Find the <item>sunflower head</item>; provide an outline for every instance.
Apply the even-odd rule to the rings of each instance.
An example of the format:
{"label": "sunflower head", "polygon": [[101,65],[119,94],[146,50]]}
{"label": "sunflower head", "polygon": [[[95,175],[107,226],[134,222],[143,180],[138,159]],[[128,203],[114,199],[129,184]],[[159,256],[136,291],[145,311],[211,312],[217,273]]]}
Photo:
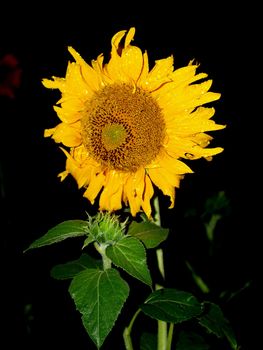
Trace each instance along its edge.
{"label": "sunflower head", "polygon": [[133,173],[137,171],[140,167],[146,167],[158,154],[162,146],[165,134],[165,125],[161,110],[157,103],[150,94],[139,88],[134,89],[133,85],[122,83],[115,83],[104,87],[98,92],[88,101],[85,115],[82,119],[82,130],[83,142],[90,155],[107,169]]}
{"label": "sunflower head", "polygon": [[213,138],[205,132],[223,129],[224,125],[216,124],[212,119],[215,109],[204,105],[220,98],[220,94],[209,91],[213,81],[204,73],[196,73],[198,66],[191,61],[187,66],[174,70],[172,56],[157,60],[150,70],[147,54],[131,44],[135,33],[135,27],[127,31],[120,31],[113,36],[110,60],[106,64],[102,53],[88,65],[71,46],[69,50],[75,62],[69,62],[65,78],[52,77],[51,81],[43,78],[44,87],[61,90],[61,98],[54,108],[60,121],[54,128],[45,130],[45,137],[51,136],[57,143],[63,144],[62,149],[66,156],[66,170],[59,174],[62,180],[70,173],[75,179],[79,188],[84,188],[84,196],[93,204],[99,197],[99,209],[111,212],[122,208],[123,204],[130,207],[131,214],[135,216],[139,211],[144,211],[149,218],[151,214],[151,202],[155,186],[171,199],[170,208],[174,206],[175,191],[184,175],[193,171],[182,160],[187,159],[197,159],[203,157],[208,159],[224,150],[220,147],[212,148],[207,147]]}

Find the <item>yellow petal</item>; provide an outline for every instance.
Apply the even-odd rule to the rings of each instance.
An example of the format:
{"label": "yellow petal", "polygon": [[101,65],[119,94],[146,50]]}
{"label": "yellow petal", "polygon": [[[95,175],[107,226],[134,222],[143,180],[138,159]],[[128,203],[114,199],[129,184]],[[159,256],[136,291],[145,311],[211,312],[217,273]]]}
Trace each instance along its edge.
{"label": "yellow petal", "polygon": [[125,41],[124,48],[120,48],[120,42],[126,32],[122,31],[118,33],[113,37],[112,41],[112,45],[111,58],[109,62],[105,67],[105,70],[108,76],[115,80],[132,82],[136,82],[139,78],[142,71],[144,61],[143,60],[143,56],[141,51],[138,47],[130,45],[130,43],[134,36],[135,32],[135,28],[131,28],[128,32],[126,36]]}
{"label": "yellow petal", "polygon": [[198,66],[196,65],[187,65],[189,66],[182,67],[175,70],[174,71],[172,74],[172,78],[174,82],[176,82],[177,85],[184,83],[187,85],[189,85],[189,81],[191,81],[195,75],[196,70]]}
{"label": "yellow petal", "polygon": [[[71,174],[74,178],[78,184],[78,188],[80,188],[89,184],[91,177],[93,177],[97,174],[98,167],[91,158],[85,158],[85,162],[82,162],[82,159],[77,156],[78,152],[81,148],[81,147],[73,149],[71,149],[71,154],[61,147],[60,147],[62,151],[63,151],[67,158],[66,165],[66,170],[67,174]],[[62,173],[58,175],[61,177],[61,180],[64,179],[66,174]]]}
{"label": "yellow petal", "polygon": [[151,214],[152,210],[151,207],[151,203],[150,201],[154,193],[154,189],[153,188],[152,183],[148,175],[146,175],[145,178],[145,188],[143,196],[142,207],[143,210],[149,219],[151,218]]}
{"label": "yellow petal", "polygon": [[169,117],[167,120],[167,133],[171,138],[173,134],[179,135],[183,137],[189,135],[193,135],[198,133],[202,133],[208,131],[213,131],[222,129],[226,127],[225,125],[216,124],[214,120],[210,120],[210,118],[214,113],[214,109],[206,108],[202,108],[199,112],[199,108],[192,113],[183,115],[179,118],[175,114],[173,120]]}
{"label": "yellow petal", "polygon": [[135,27],[131,27],[128,32],[125,39],[124,48],[128,47],[133,39],[134,39],[135,31]]}
{"label": "yellow petal", "polygon": [[100,54],[97,58],[97,60],[92,60],[92,65],[93,69],[97,72],[98,77],[100,86],[103,87],[108,84],[112,83],[112,79],[107,75],[105,73],[103,62],[104,58],[103,54]]}
{"label": "yellow petal", "polygon": [[199,146],[203,148],[207,147],[210,143],[210,142],[213,138],[213,137],[204,133],[197,133],[191,137],[194,143],[198,144]]}
{"label": "yellow petal", "polygon": [[148,75],[149,71],[149,65],[147,52],[146,51],[143,55],[143,60],[142,69],[139,78],[137,82],[137,85],[143,87],[144,82],[146,79]]}
{"label": "yellow petal", "polygon": [[65,78],[52,77],[53,81],[48,79],[42,79],[42,83],[46,88],[53,89],[58,89],[62,92],[66,91],[65,90],[66,81]]}
{"label": "yellow petal", "polygon": [[64,179],[69,175],[69,172],[66,170],[58,174],[58,177],[60,177],[61,182],[65,180]]}
{"label": "yellow petal", "polygon": [[63,123],[61,123],[55,128],[54,129],[52,137],[57,143],[63,143],[65,146],[70,147],[75,147],[79,145],[82,141],[81,135],[80,132],[80,128],[75,125],[71,125]]}
{"label": "yellow petal", "polygon": [[45,129],[44,132],[44,137],[49,137],[53,135],[56,129],[57,128],[51,128],[49,129]]}
{"label": "yellow petal", "polygon": [[165,83],[171,81],[171,75],[173,71],[173,56],[164,59],[158,60],[155,62],[155,66],[153,68],[149,73],[145,80],[141,82],[141,86],[149,91],[151,91],[155,90]]}
{"label": "yellow petal", "polygon": [[106,175],[104,188],[101,194],[99,203],[100,205],[100,210],[105,210],[114,211],[120,209],[121,209],[122,205],[121,203],[123,188],[123,175],[117,171],[111,170]]}
{"label": "yellow petal", "polygon": [[137,47],[133,46],[130,46],[124,49],[120,60],[120,64],[121,74],[124,78],[123,78],[125,81],[130,80],[136,82],[139,78],[142,70],[143,64],[143,58],[141,50]]}
{"label": "yellow petal", "polygon": [[196,71],[196,69],[199,67],[196,65],[188,65],[188,66],[177,69],[172,73],[172,78],[178,87],[180,86],[184,86],[189,85],[198,80],[206,78],[208,75],[205,73],[200,73],[195,75]]}
{"label": "yellow petal", "polygon": [[[175,187],[168,182],[166,178],[163,177],[163,172],[159,169],[149,169],[148,172],[149,176],[151,180],[163,193],[165,195],[169,196],[171,202],[170,207],[171,209],[174,205],[175,193]],[[178,175],[178,184],[181,178]]]}
{"label": "yellow petal", "polygon": [[60,120],[65,123],[74,123],[82,118],[82,114],[79,110],[75,111],[74,108],[63,108],[56,106],[53,107],[57,114]]}
{"label": "yellow petal", "polygon": [[117,32],[112,38],[111,43],[112,46],[111,51],[111,56],[110,61],[106,64],[104,68],[105,74],[114,79],[119,80],[123,80],[123,75],[122,77],[121,71],[119,67],[120,57],[119,50],[120,52],[119,46],[120,42],[126,33],[126,30],[125,30]]}
{"label": "yellow petal", "polygon": [[142,168],[136,172],[130,175],[125,184],[124,188],[125,196],[126,196],[130,206],[131,212],[131,213],[134,217],[140,210],[142,202],[142,198],[144,190],[145,185],[144,180],[145,174],[145,170]]}
{"label": "yellow petal", "polygon": [[76,97],[84,101],[93,95],[95,89],[91,87],[91,85],[87,83],[83,75],[80,65],[74,62],[70,63],[69,63],[67,68],[66,75],[66,83],[65,88],[63,92],[63,98],[69,98]]}
{"label": "yellow petal", "polygon": [[[59,109],[59,117],[64,118],[64,116],[67,121],[67,122],[72,123],[78,120],[80,116],[83,116],[79,113],[82,113],[85,106],[82,100],[78,98],[74,97],[68,97],[66,98],[65,96],[60,100],[57,102],[61,104],[62,111],[63,109],[63,115]],[[56,111],[57,113],[57,108]]]}
{"label": "yellow petal", "polygon": [[60,147],[60,148],[66,156],[67,157],[66,164],[66,171],[72,175],[75,179],[77,177],[78,171],[80,167],[80,165],[69,152],[62,147]]}
{"label": "yellow petal", "polygon": [[90,204],[94,204],[95,199],[98,195],[104,184],[105,180],[105,176],[101,171],[98,175],[94,175],[91,179],[91,180],[87,189],[84,193],[83,196],[87,198],[92,203]]}
{"label": "yellow petal", "polygon": [[78,188],[85,187],[87,187],[89,184],[92,177],[95,176],[96,172],[96,167],[92,166],[91,162],[87,161],[85,165],[85,166],[80,167],[74,176],[77,182],[78,186]]}
{"label": "yellow petal", "polygon": [[165,169],[169,169],[169,171],[173,173],[178,175],[180,174],[193,173],[193,171],[184,163],[176,158],[174,158],[168,154],[166,152],[166,156],[164,153],[163,155],[159,160],[160,167]]}
{"label": "yellow petal", "polygon": [[119,46],[121,40],[125,35],[127,31],[125,30],[124,30],[117,32],[112,38],[111,43],[112,47],[111,54],[113,57],[116,53],[119,56],[118,52]]}
{"label": "yellow petal", "polygon": [[68,49],[71,54],[74,58],[77,63],[79,64],[80,68],[81,76],[89,87],[94,91],[98,90],[99,88],[99,84],[100,80],[96,71],[88,64],[83,60],[79,53],[76,52],[72,47],[68,47]]}

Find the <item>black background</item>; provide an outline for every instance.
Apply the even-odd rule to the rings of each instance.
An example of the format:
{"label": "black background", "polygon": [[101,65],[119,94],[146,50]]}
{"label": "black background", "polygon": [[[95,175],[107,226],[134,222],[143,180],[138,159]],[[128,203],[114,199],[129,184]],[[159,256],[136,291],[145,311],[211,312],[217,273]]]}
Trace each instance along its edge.
{"label": "black background", "polygon": [[[64,168],[64,156],[52,140],[43,138],[43,130],[57,125],[52,106],[59,98],[59,92],[45,89],[41,83],[41,78],[49,78],[53,75],[63,77],[70,57],[66,46],[73,46],[88,63],[103,52],[107,60],[110,49],[110,40],[117,31],[136,26],[134,45],[148,51],[150,63],[173,54],[176,68],[186,65],[193,58],[201,64],[200,71],[206,72],[213,81],[212,91],[221,92],[222,98],[215,103],[217,124],[227,124],[227,129],[213,133],[215,146],[222,146],[226,150],[210,163],[200,160],[190,164],[195,173],[185,177],[177,194],[175,209],[168,210],[168,199],[161,197],[163,225],[172,229],[166,245],[167,283],[172,287],[192,290],[192,283],[181,261],[188,258],[208,278],[216,293],[226,290],[236,291],[250,281],[250,286],[239,293],[232,302],[223,307],[235,331],[242,350],[254,348],[258,338],[256,315],[261,305],[257,281],[260,259],[259,249],[261,198],[259,135],[261,113],[259,97],[261,65],[259,51],[260,43],[258,9],[251,3],[248,8],[239,4],[231,8],[218,2],[209,4],[145,3],[142,7],[134,3],[118,5],[110,4],[93,4],[76,2],[69,5],[62,4],[59,9],[42,4],[28,7],[2,6],[1,15],[0,48],[2,53],[13,53],[19,60],[22,71],[22,84],[13,100],[1,96],[1,155],[4,191],[1,210],[2,292],[2,320],[4,324],[1,349],[10,349],[17,344],[28,349],[39,349],[51,347],[82,349],[95,349],[82,327],[81,322],[66,291],[68,283],[52,280],[49,274],[50,268],[56,264],[78,257],[81,245],[78,240],[63,243],[23,254],[23,250],[34,240],[42,235],[50,228],[63,220],[84,218],[86,210],[90,212],[94,210],[83,197],[72,178],[60,183],[56,175]],[[199,213],[206,198],[223,189],[231,202],[231,213],[220,226],[217,250],[212,263],[206,255],[206,243],[202,234],[195,236],[201,223],[196,219],[186,220],[184,213],[193,206]],[[125,310],[105,343],[105,349],[117,349],[116,341],[124,325],[149,291],[135,281],[130,281],[134,286]],[[143,296],[138,297],[137,287]]]}

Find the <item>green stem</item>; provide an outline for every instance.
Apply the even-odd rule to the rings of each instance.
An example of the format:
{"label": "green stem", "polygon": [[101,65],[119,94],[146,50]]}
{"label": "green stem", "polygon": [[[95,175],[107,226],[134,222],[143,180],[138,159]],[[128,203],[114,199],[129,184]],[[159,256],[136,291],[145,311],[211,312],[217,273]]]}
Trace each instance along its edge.
{"label": "green stem", "polygon": [[[158,320],[158,345],[157,349],[160,350],[167,350],[167,323],[163,321]],[[160,209],[158,196],[156,196],[153,202],[155,211],[154,220],[155,224],[159,226],[161,226],[161,222]],[[156,252],[157,256],[157,261],[159,270],[164,280],[165,277],[164,268],[163,254],[163,250],[158,248]],[[157,285],[156,284],[156,289],[158,289],[162,288],[161,286]]]}
{"label": "green stem", "polygon": [[131,337],[128,329],[127,327],[124,329],[123,336],[125,347],[126,350],[133,350],[133,347]]}
{"label": "green stem", "polygon": [[156,225],[161,226],[161,220],[160,211],[159,200],[158,196],[156,196],[153,201],[153,203],[155,211],[154,217],[154,221]]}
{"label": "green stem", "polygon": [[[157,321],[158,323],[158,345],[157,349],[160,350],[167,350],[167,323],[164,321],[159,320]],[[164,288],[163,287],[157,284],[155,287],[156,290],[160,289]]]}
{"label": "green stem", "polygon": [[163,321],[158,320],[158,345],[157,349],[160,350],[167,350],[167,323]]}
{"label": "green stem", "polygon": [[111,268],[111,260],[105,255],[107,254],[103,254],[102,257],[103,265],[103,269],[105,270]]}
{"label": "green stem", "polygon": [[164,261],[163,258],[163,250],[160,248],[156,250],[157,259],[158,267],[163,279],[165,279]]}
{"label": "green stem", "polygon": [[131,337],[131,332],[133,325],[135,321],[135,320],[140,312],[140,309],[138,309],[134,315],[128,327],[125,328],[123,334],[124,341],[125,345],[125,349],[128,350],[133,350],[133,347]]}
{"label": "green stem", "polygon": [[172,342],[173,335],[174,325],[172,322],[169,327],[167,342],[167,350],[171,350]]}
{"label": "green stem", "polygon": [[103,265],[103,269],[105,270],[111,268],[111,261],[107,256],[105,252],[106,251],[107,245],[101,244],[100,245],[96,242],[95,241],[94,245],[96,249],[100,254],[102,258]]}

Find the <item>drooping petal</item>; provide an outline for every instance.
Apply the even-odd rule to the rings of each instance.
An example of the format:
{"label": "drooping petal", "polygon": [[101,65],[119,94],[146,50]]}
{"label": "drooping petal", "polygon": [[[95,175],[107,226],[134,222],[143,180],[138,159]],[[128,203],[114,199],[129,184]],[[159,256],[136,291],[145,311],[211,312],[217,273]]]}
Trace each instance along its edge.
{"label": "drooping petal", "polygon": [[63,172],[59,173],[58,177],[59,176],[62,182],[65,179],[68,174],[70,174],[76,179],[78,175],[78,173],[80,166],[79,164],[70,153],[65,150],[64,148],[60,147],[61,151],[62,150],[66,157],[66,170]]}
{"label": "drooping petal", "polygon": [[[162,191],[164,195],[166,195],[170,197],[170,203],[171,201],[170,207],[171,209],[174,205],[175,193],[175,186],[168,181],[167,182],[167,178],[162,175],[164,175],[162,170],[160,169],[154,168],[156,169],[149,169],[148,172],[150,178],[153,183]],[[177,183],[179,187],[180,178],[182,177],[178,176],[178,180]]]}
{"label": "drooping petal", "polygon": [[145,183],[143,197],[142,204],[142,208],[149,219],[151,216],[152,209],[151,208],[151,198],[153,197],[154,193],[154,191],[152,183],[148,175],[148,173],[145,177]]}
{"label": "drooping petal", "polygon": [[101,210],[115,211],[116,210],[121,209],[122,205],[121,200],[122,199],[123,187],[125,175],[114,170],[110,170],[106,175],[104,188],[101,194],[99,203],[100,209]]}
{"label": "drooping petal", "polygon": [[105,181],[105,176],[101,171],[99,174],[95,175],[93,175],[91,179],[87,189],[84,193],[83,196],[86,197],[93,205],[95,200],[103,186]]}
{"label": "drooping petal", "polygon": [[127,180],[124,187],[125,196],[128,200],[131,211],[131,214],[134,216],[139,212],[142,204],[142,199],[144,191],[145,185],[144,179],[145,177],[145,170],[142,168],[136,172],[130,175]]}

